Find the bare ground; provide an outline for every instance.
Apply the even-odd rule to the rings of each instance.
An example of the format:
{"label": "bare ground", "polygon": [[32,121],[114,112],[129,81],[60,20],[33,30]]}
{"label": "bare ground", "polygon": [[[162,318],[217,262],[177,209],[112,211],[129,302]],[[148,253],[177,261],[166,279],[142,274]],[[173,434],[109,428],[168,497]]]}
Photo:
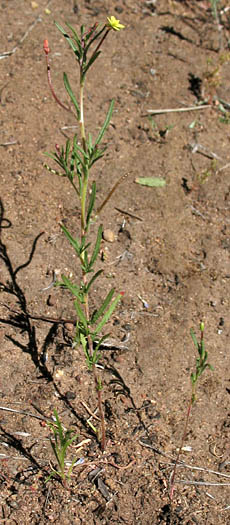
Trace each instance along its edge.
{"label": "bare ground", "polygon": [[[229,479],[229,307],[230,195],[229,114],[221,112],[220,99],[230,104],[229,39],[228,11],[222,17],[222,33],[218,32],[208,1],[140,1],[134,0],[50,1],[48,15],[46,1],[5,0],[0,5],[1,53],[12,52],[1,60],[1,271],[0,308],[1,372],[0,443],[1,523],[14,524],[165,524],[228,524],[230,500]],[[53,83],[62,100],[67,100],[62,80],[63,70],[77,86],[78,74],[72,55],[52,21],[90,26],[96,21],[103,22],[112,13],[127,27],[123,32],[110,34],[96,67],[89,74],[86,92],[87,127],[95,134],[103,120],[111,99],[115,97],[115,111],[106,137],[107,153],[92,174],[98,185],[98,206],[121,175],[127,175],[101,213],[100,222],[115,233],[114,243],[103,242],[103,256],[97,266],[105,270],[91,297],[92,309],[100,303],[111,286],[125,293],[108,327],[115,345],[103,350],[100,363],[103,369],[103,395],[106,418],[107,446],[104,455],[86,421],[90,417],[85,404],[92,412],[97,409],[92,380],[80,348],[72,349],[71,334],[63,323],[42,321],[31,317],[74,318],[74,308],[70,295],[58,287],[43,291],[52,281],[54,270],[78,277],[80,268],[60,229],[61,221],[72,231],[79,231],[79,210],[67,182],[44,169],[44,151],[54,151],[55,143],[65,144],[63,134],[73,136],[74,117],[56,105],[47,87],[46,69],[42,47],[44,38],[49,38]],[[66,428],[72,427],[79,436],[78,442],[87,440],[80,453],[82,464],[75,466],[68,491],[56,480],[44,483],[54,459],[49,441],[50,431],[44,421],[52,416],[55,407]],[[168,482],[180,441],[190,395],[190,374],[194,367],[196,353],[189,333],[192,326],[198,333],[201,318],[205,323],[205,341],[214,372],[206,371],[199,384],[197,401],[192,411],[183,459],[188,464],[206,470],[179,468],[173,503],[169,501]],[[148,118],[148,109],[190,107],[205,100],[211,107],[194,112],[168,113]],[[166,187],[154,189],[136,184],[135,178],[146,175],[161,177],[167,181]],[[77,449],[69,449],[69,459],[73,458]],[[149,304],[146,309],[138,295]],[[228,2],[220,2],[223,9]]]}

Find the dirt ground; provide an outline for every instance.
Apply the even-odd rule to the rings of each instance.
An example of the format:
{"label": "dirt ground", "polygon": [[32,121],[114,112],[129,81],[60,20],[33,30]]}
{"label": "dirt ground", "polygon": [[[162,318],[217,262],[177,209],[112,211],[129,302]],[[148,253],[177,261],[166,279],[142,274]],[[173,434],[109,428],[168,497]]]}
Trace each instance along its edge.
{"label": "dirt ground", "polygon": [[[132,0],[50,0],[2,0],[0,7],[1,199],[0,339],[1,343],[0,424],[1,495],[0,522],[7,524],[155,524],[230,524],[230,409],[229,336],[230,254],[230,68],[230,14],[227,1],[220,1],[221,23],[219,30],[208,1]],[[72,250],[60,229],[61,221],[76,235],[79,230],[79,207],[67,181],[45,170],[45,152],[54,151],[56,142],[61,145],[76,132],[74,116],[58,107],[48,90],[43,40],[48,37],[51,50],[50,59],[53,84],[62,101],[69,101],[63,83],[63,71],[67,72],[72,83],[78,86],[78,71],[67,43],[54,25],[54,19],[63,25],[68,22],[79,30],[81,23],[90,28],[96,21],[103,23],[113,13],[126,27],[124,31],[109,34],[101,56],[88,75],[85,100],[87,129],[95,135],[103,121],[111,99],[115,98],[115,109],[105,139],[109,149],[91,174],[97,185],[99,206],[118,179],[126,175],[99,216],[104,228],[113,230],[115,242],[103,241],[99,267],[104,270],[91,295],[91,309],[99,305],[111,286],[124,294],[107,328],[114,343],[103,349],[100,361],[106,422],[107,447],[104,455],[87,421],[96,410],[93,381],[80,348],[72,348],[72,334],[64,323],[48,322],[42,319],[74,319],[74,306],[70,294],[61,288],[49,288],[54,270],[78,280],[80,272]],[[198,334],[201,319],[205,324],[205,341],[213,371],[206,370],[198,384],[197,401],[192,410],[182,458],[185,463],[178,466],[173,502],[169,498],[169,482],[182,434],[191,392],[190,375],[194,369],[196,353],[190,334],[191,327]],[[46,423],[56,409],[65,428],[73,428],[78,437],[66,456],[70,462],[77,453],[80,461],[74,468],[68,490],[56,479],[44,483],[52,465],[56,466],[50,442],[51,432]],[[139,176],[156,176],[167,180],[164,187],[152,188],[135,183]],[[148,110],[194,108],[199,110],[150,114]],[[92,239],[98,229],[96,222],[92,227]],[[79,452],[75,446],[83,441]]]}

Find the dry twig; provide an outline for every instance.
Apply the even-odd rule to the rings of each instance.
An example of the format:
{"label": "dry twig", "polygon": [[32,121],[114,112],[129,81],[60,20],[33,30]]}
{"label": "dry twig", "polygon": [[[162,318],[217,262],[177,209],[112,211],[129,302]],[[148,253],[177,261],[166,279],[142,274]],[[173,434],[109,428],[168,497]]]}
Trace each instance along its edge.
{"label": "dry twig", "polygon": [[150,114],[155,115],[169,113],[181,112],[196,111],[210,108],[213,106],[209,104],[207,105],[193,106],[185,108],[181,108],[165,109],[156,109],[158,110],[151,109],[147,110],[147,113]]}

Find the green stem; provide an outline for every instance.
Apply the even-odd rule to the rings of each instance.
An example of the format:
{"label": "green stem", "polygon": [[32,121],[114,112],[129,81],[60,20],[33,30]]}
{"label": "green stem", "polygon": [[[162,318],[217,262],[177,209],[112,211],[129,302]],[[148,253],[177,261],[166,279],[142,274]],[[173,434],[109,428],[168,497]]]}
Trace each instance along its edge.
{"label": "green stem", "polygon": [[[101,388],[101,384],[100,380],[98,376],[97,369],[94,363],[92,368],[95,386],[97,393],[98,408],[101,422],[101,434],[100,438],[101,448],[104,452],[106,443],[105,432],[105,424],[104,413],[102,403]],[[86,204],[88,185],[89,171],[85,161],[84,173],[83,175],[84,177],[81,195],[80,197],[81,201],[81,241],[86,233]],[[82,147],[85,153],[87,153],[86,136],[85,132],[84,111],[84,80],[81,68],[80,75],[80,121],[79,121],[81,135]],[[88,323],[90,319],[89,310],[89,302],[88,293],[86,293],[84,297],[84,304],[85,316]],[[92,358],[93,355],[93,342],[89,333],[87,337],[89,353]],[[85,288],[87,285],[87,275],[83,270],[83,281]],[[81,260],[84,261],[84,251],[81,256]],[[104,39],[104,37],[100,44],[100,46]]]}
{"label": "green stem", "polygon": [[85,235],[86,231],[86,203],[88,184],[88,168],[85,167],[84,172],[84,177],[81,195],[81,227],[82,237]]}
{"label": "green stem", "polygon": [[[86,141],[85,127],[84,116],[84,79],[82,74],[82,70],[81,68],[80,75],[80,122],[79,120],[80,127],[81,139],[82,143],[82,147],[85,153],[87,152]],[[81,197],[81,231],[83,237],[85,234],[86,223],[85,220],[85,213],[87,193],[88,183],[88,169],[85,164],[84,175],[84,177],[82,190]]]}
{"label": "green stem", "polygon": [[86,152],[86,139],[85,132],[84,113],[84,78],[82,78],[82,72],[81,70],[80,77],[80,122],[79,120],[81,134],[82,146],[84,151]]}

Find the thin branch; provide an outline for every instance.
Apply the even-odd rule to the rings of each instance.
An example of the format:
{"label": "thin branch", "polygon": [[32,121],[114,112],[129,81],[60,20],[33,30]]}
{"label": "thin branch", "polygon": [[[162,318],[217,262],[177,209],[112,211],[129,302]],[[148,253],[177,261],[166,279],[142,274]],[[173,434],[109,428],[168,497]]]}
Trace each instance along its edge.
{"label": "thin branch", "polygon": [[181,462],[180,461],[177,468],[185,468],[193,470],[201,471],[202,472],[206,472],[212,474],[217,475],[221,477],[228,478],[229,480],[230,476],[230,475],[222,473],[218,471],[213,471],[215,470],[204,468],[206,467],[199,467],[191,465]]}
{"label": "thin branch", "polygon": [[34,28],[37,24],[37,23],[42,21],[42,19],[40,15],[39,15],[29,27],[27,30],[18,42],[18,44],[10,51],[4,52],[0,54],[0,60],[8,57],[13,55],[18,49],[19,47],[24,41],[28,35]]}
{"label": "thin branch", "polygon": [[230,486],[230,483],[223,483],[207,482],[183,480],[177,480],[173,482],[175,483],[179,483],[189,485],[194,485],[211,486]]}
{"label": "thin branch", "polygon": [[0,143],[0,146],[4,146],[5,147],[10,145],[14,145],[18,143],[19,142],[15,140],[13,141],[12,141],[4,143]]}
{"label": "thin branch", "polygon": [[30,413],[26,412],[27,411],[22,411],[9,408],[0,406],[0,410],[16,413],[28,416],[34,418],[44,421],[46,421],[46,418]]}
{"label": "thin branch", "polygon": [[168,113],[181,112],[196,111],[211,108],[212,106],[210,103],[209,105],[193,106],[185,108],[164,109],[159,109],[155,110],[153,109],[147,110],[147,113],[155,115],[160,114]]}
{"label": "thin branch", "polygon": [[132,213],[121,209],[117,207],[114,208],[119,212],[119,213],[130,216],[132,218],[134,218],[140,221],[142,221],[144,220],[140,217]]}

